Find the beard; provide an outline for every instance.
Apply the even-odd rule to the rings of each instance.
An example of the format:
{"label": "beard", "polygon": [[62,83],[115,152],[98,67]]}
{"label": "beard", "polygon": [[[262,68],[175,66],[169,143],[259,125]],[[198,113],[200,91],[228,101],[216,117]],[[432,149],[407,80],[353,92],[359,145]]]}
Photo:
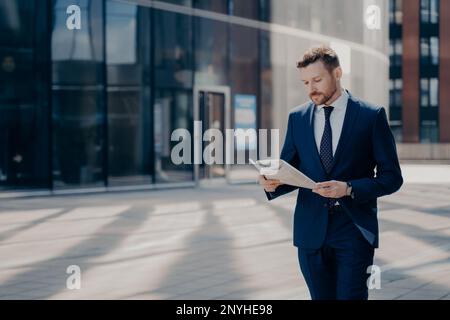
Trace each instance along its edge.
{"label": "beard", "polygon": [[328,94],[320,92],[313,92],[313,93],[309,95],[310,99],[317,105],[321,105],[324,104],[331,99],[336,92],[337,90],[337,86],[335,85],[333,89]]}

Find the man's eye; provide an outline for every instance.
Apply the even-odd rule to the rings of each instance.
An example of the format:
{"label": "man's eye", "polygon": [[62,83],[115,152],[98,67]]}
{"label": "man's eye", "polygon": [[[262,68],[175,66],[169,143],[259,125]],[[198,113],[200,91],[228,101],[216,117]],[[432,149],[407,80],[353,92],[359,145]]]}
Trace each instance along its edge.
{"label": "man's eye", "polygon": [[316,80],[315,81],[315,82],[319,82],[323,79],[318,79]]}
{"label": "man's eye", "polygon": [[308,85],[308,82],[304,82],[304,85]]}

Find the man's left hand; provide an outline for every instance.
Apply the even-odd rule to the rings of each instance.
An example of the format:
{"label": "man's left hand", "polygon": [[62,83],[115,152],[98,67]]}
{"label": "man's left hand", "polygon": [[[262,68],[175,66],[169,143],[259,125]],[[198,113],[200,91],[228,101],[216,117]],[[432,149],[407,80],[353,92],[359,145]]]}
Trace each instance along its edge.
{"label": "man's left hand", "polygon": [[328,181],[324,182],[316,183],[316,186],[312,191],[319,194],[324,197],[329,198],[340,198],[346,196],[347,190],[347,184],[346,182],[331,180],[333,181]]}

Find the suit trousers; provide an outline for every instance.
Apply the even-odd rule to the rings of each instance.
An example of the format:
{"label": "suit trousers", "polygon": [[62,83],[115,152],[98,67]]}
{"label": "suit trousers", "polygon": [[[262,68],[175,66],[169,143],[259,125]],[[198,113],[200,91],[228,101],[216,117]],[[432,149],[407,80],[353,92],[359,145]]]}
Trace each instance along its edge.
{"label": "suit trousers", "polygon": [[364,237],[358,228],[353,222],[345,211],[339,209],[329,214],[326,238],[321,248],[317,249],[310,249],[298,248],[298,257],[301,271],[305,279],[312,299],[315,300],[368,300],[368,290],[367,281],[370,275],[370,269],[367,268],[373,264],[374,249]]}

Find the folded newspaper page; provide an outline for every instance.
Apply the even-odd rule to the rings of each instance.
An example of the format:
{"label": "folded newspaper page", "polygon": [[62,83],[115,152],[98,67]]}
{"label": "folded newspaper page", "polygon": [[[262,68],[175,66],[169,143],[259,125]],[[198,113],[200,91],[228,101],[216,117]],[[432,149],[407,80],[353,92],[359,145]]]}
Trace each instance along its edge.
{"label": "folded newspaper page", "polygon": [[312,189],[315,187],[316,183],[308,177],[285,161],[281,159],[275,159],[261,160],[255,161],[250,158],[250,161],[255,167],[259,171],[260,175],[264,175],[268,179],[278,179],[284,184],[300,187]]}

